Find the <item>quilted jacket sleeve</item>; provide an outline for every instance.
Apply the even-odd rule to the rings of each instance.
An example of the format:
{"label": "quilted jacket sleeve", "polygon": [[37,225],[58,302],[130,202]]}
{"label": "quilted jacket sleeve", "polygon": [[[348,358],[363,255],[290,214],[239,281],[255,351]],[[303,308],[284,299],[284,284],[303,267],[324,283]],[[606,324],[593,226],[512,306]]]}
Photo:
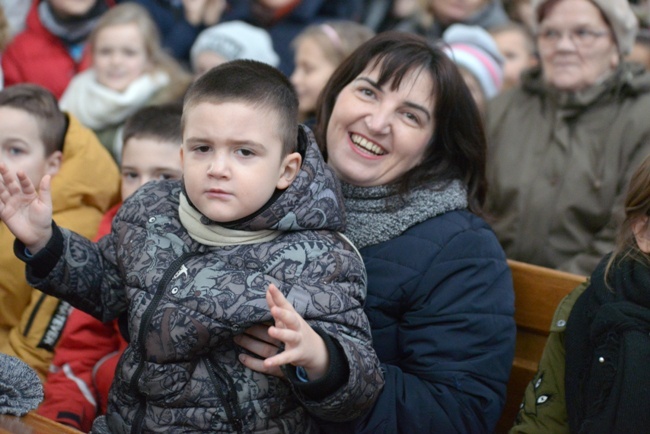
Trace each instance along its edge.
{"label": "quilted jacket sleeve", "polygon": [[75,307],[93,316],[104,323],[116,318],[127,309],[127,300],[124,293],[125,289],[117,263],[116,252],[116,234],[112,233],[95,243],[67,229],[59,228],[53,223],[53,237],[45,248],[32,257],[25,256],[23,244],[16,240],[15,251],[16,255],[27,263],[27,280],[31,285],[45,293],[65,300]]}

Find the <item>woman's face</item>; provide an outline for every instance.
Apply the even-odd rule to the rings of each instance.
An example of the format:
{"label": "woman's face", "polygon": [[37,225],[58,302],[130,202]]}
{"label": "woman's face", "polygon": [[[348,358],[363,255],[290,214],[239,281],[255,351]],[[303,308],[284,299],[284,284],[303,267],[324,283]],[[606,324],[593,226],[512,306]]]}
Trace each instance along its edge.
{"label": "woman's face", "polygon": [[582,90],[596,84],[609,75],[619,64],[619,55],[612,31],[604,20],[598,8],[588,0],[562,0],[553,7],[539,25],[537,40],[545,81],[556,89],[573,92]]}
{"label": "woman's face", "polygon": [[359,186],[375,186],[388,184],[396,180],[422,161],[426,149],[432,138],[434,130],[434,101],[432,96],[433,80],[427,72],[419,70],[413,70],[406,75],[397,90],[392,90],[389,82],[380,87],[377,83],[379,78],[379,68],[366,69],[340,91],[332,111],[326,133],[326,139],[329,163],[341,180]]}
{"label": "woman's face", "polygon": [[99,83],[118,92],[126,90],[130,84],[146,72],[149,67],[149,61],[143,36],[138,27],[135,23],[128,23],[109,26],[101,30],[97,34],[93,51],[93,64]]}
{"label": "woman's face", "polygon": [[448,24],[465,21],[481,10],[488,2],[488,0],[429,0],[429,8],[436,20],[444,24]]}

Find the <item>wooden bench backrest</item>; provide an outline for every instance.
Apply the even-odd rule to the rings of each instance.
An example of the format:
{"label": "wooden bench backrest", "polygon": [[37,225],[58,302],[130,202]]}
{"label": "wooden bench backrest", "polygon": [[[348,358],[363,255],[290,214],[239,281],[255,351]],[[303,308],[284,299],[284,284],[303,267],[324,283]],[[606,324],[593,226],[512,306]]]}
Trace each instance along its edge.
{"label": "wooden bench backrest", "polygon": [[549,332],[550,325],[555,311],[562,298],[587,278],[582,276],[512,260],[508,260],[512,275],[515,294],[515,319],[517,327],[516,349],[510,379],[508,384],[506,404],[501,418],[495,432],[499,434],[506,433],[513,424],[526,387],[536,372]]}

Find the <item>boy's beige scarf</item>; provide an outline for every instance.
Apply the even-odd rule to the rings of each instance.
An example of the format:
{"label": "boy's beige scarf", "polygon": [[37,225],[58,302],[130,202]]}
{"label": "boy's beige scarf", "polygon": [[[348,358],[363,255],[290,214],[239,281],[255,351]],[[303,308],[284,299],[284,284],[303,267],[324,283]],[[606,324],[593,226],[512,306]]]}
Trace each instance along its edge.
{"label": "boy's beige scarf", "polygon": [[280,235],[280,231],[269,230],[253,231],[244,231],[228,229],[219,225],[206,225],[201,222],[202,215],[190,204],[185,195],[181,192],[180,196],[179,215],[181,223],[188,232],[191,238],[204,245],[213,246],[226,246],[236,244],[253,244],[271,241]]}

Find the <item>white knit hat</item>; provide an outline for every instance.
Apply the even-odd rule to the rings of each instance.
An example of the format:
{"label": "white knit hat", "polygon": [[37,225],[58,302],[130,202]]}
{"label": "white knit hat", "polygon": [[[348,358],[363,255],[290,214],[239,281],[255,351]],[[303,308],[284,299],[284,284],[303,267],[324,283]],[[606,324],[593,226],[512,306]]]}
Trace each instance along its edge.
{"label": "white knit hat", "polygon": [[[633,47],[638,29],[638,21],[630,5],[628,0],[588,0],[598,7],[607,19],[614,33],[619,52],[624,55],[628,54]],[[545,4],[548,0],[533,0],[532,5],[536,24],[538,25],[539,16],[538,12],[540,7]]]}
{"label": "white knit hat", "polygon": [[459,24],[453,24],[445,31],[442,37],[447,46],[443,48],[446,53],[456,64],[469,72],[477,79],[486,98],[489,99],[497,95],[503,83],[503,65],[504,61],[492,36],[482,27]]}
{"label": "white knit hat", "polygon": [[201,53],[207,51],[214,52],[229,61],[241,59],[247,59],[259,61],[277,67],[279,63],[279,57],[273,48],[272,40],[266,30],[241,21],[228,21],[209,27],[201,32],[192,46],[190,54],[192,65],[195,65],[197,56]]}

